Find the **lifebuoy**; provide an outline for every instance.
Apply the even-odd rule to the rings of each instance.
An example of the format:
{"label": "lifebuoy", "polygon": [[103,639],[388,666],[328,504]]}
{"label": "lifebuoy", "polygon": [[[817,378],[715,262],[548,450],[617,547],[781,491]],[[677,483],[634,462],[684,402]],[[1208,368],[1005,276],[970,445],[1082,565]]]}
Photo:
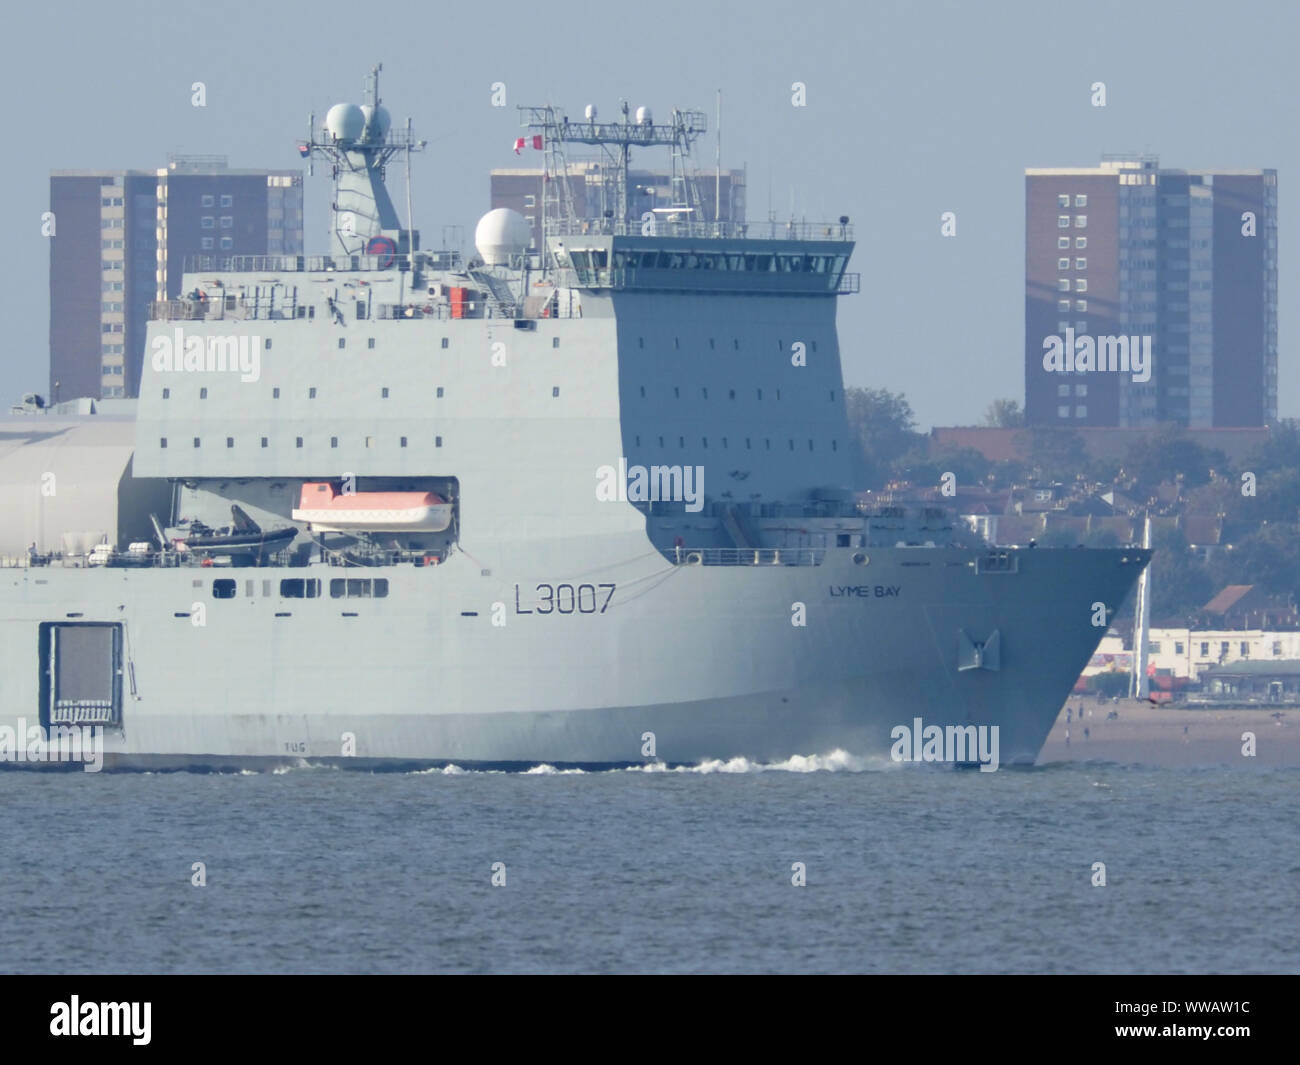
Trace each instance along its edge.
{"label": "lifebuoy", "polygon": [[211,557],[206,557],[201,560],[200,565],[203,567],[210,567],[214,565],[213,561]]}
{"label": "lifebuoy", "polygon": [[365,250],[367,255],[379,256],[378,268],[383,269],[389,268],[394,262],[397,248],[395,243],[391,238],[384,236],[375,236],[367,244]]}

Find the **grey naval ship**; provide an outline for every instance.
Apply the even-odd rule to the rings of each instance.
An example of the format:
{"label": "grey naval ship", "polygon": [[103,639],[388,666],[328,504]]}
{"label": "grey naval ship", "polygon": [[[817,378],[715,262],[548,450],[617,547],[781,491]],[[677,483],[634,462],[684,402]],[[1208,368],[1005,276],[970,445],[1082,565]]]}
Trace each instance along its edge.
{"label": "grey naval ship", "polygon": [[[4,488],[11,514],[26,513],[33,543],[0,568],[0,731],[96,729],[108,768],[255,768],[300,761],[365,766],[691,763],[736,757],[765,762],[832,752],[888,760],[898,726],[997,727],[1001,762],[1032,762],[1104,627],[1150,557],[1143,549],[996,548],[964,538],[939,511],[892,506],[863,510],[851,492],[854,443],[846,416],[836,324],[837,299],[857,291],[850,223],[744,223],[706,218],[690,148],[707,123],[702,112],[675,110],[661,123],[645,108],[602,122],[592,107],[578,120],[553,107],[521,108],[521,128],[545,157],[539,242],[520,213],[497,208],[477,224],[477,256],[421,248],[418,230],[402,225],[384,181],[389,164],[424,146],[381,105],[375,69],[361,104],[334,105],[299,150],[334,176],[328,255],[187,260],[182,297],[153,304],[134,417],[62,417],[37,398],[4,431],[31,483]],[[670,155],[673,205],[641,213],[628,179],[632,151]],[[600,217],[575,213],[567,154],[578,146],[603,158]],[[84,422],[126,438],[132,455],[124,471],[95,459]],[[108,529],[89,506],[107,499],[116,517]]]}

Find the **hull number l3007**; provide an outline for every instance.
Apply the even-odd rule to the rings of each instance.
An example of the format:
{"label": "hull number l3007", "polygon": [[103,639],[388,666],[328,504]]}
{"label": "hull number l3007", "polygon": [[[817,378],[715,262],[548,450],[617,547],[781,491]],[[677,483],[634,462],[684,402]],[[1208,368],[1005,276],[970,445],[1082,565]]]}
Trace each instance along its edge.
{"label": "hull number l3007", "polygon": [[535,586],[535,599],[532,607],[526,609],[521,606],[519,585],[515,584],[516,614],[604,614],[608,608],[616,588],[614,583],[590,584],[554,584],[540,583]]}

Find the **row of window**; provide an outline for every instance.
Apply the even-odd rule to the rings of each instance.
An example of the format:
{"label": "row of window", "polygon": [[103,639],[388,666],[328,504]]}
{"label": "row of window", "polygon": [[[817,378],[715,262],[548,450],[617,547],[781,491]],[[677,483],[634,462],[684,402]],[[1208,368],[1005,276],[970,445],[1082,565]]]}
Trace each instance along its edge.
{"label": "row of window", "polygon": [[[741,272],[809,273],[820,274],[842,270],[847,260],[845,255],[717,253],[686,250],[638,250],[616,249],[613,256],[613,266],[617,269],[636,267],[644,269],[696,269]],[[574,269],[580,272],[608,268],[610,256],[607,249],[570,250],[569,257]]]}
{"label": "row of window", "polygon": [[[1067,215],[1060,215],[1058,218],[1058,228],[1070,228],[1071,220],[1071,216]],[[1087,222],[1087,215],[1074,216],[1074,228],[1086,228]]]}
{"label": "row of window", "polygon": [[[1250,645],[1248,641],[1239,641],[1239,653],[1242,658],[1250,658]],[[1199,657],[1206,657],[1210,655],[1210,641],[1199,641]],[[1283,653],[1282,640],[1272,642],[1272,654],[1280,657]],[[1219,641],[1219,655],[1229,655],[1230,641]],[[1149,652],[1155,654],[1160,653],[1161,647],[1161,641],[1149,641]],[[1185,645],[1183,641],[1174,641],[1174,653],[1180,655],[1185,653]]]}
{"label": "row of window", "polygon": [[[330,580],[330,598],[387,598],[389,589],[389,581],[385,578],[335,578]],[[280,598],[321,598],[321,580],[313,578],[297,578],[280,580]],[[212,581],[212,594],[214,599],[234,599],[237,592],[237,581],[228,577]],[[246,580],[245,597],[254,597],[254,581]],[[262,580],[262,595],[269,598],[271,580]]]}
{"label": "row of window", "polygon": [[[233,250],[233,238],[224,236],[220,238],[220,248],[223,250]],[[208,237],[201,237],[201,250],[214,250],[214,238]]]}
{"label": "row of window", "polygon": [[[1087,259],[1081,257],[1074,260],[1075,270],[1087,270]],[[1058,270],[1066,270],[1070,269],[1070,259],[1067,257],[1062,257],[1058,259]]]}
{"label": "row of window", "polygon": [[[1068,208],[1071,204],[1071,197],[1067,194],[1058,194],[1058,206],[1062,208]],[[1087,194],[1076,194],[1074,197],[1074,207],[1087,207]]]}
{"label": "row of window", "polygon": [[[772,438],[763,438],[764,450],[772,450]],[[744,444],[746,450],[753,450],[752,438],[746,436]],[[658,447],[662,449],[666,447],[665,437],[661,435],[657,437]],[[729,438],[724,435],[721,439],[721,445],[723,449],[729,449]],[[796,450],[796,441],[792,438],[788,438],[788,450],[792,451]],[[679,435],[677,447],[682,450],[685,446],[685,437]],[[704,449],[709,449],[709,437],[701,437],[701,444]],[[838,452],[838,440],[834,438],[831,442],[831,451]],[[807,441],[809,451],[815,451],[815,442],[810,437]],[[634,437],[635,444],[638,448],[642,446],[642,438],[639,434]]]}
{"label": "row of window", "polygon": [[[214,196],[211,194],[203,194],[201,197],[201,207],[214,207]],[[220,207],[231,207],[233,203],[232,195],[228,194],[224,194],[220,196]]]}
{"label": "row of window", "polygon": [[[1071,282],[1069,278],[1060,278],[1058,281],[1058,291],[1067,292],[1071,291]],[[1087,279],[1076,279],[1074,285],[1074,290],[1078,292],[1083,292],[1087,291]]]}
{"label": "row of window", "polygon": [[[673,386],[674,399],[681,399],[681,386]],[[737,397],[737,389],[728,389],[728,398],[734,401]],[[640,398],[647,398],[647,388],[643,384],[639,389]],[[703,399],[707,400],[709,396],[709,391],[707,387],[702,387],[700,391]],[[762,401],[764,397],[762,388],[755,389],[757,400]],[[835,403],[836,393],[832,388],[829,392],[829,400]],[[780,401],[782,397],[780,389],[775,389],[775,400]],[[441,389],[438,394],[441,395]]]}
{"label": "row of window", "polygon": [[[1069,397],[1071,393],[1071,386],[1068,384],[1060,384],[1058,387],[1058,397]],[[1079,384],[1074,386],[1074,395],[1084,398],[1087,394],[1087,384]]]}
{"label": "row of window", "polygon": [[124,199],[120,196],[114,197],[101,197],[101,207],[119,207],[124,206]]}
{"label": "row of window", "polygon": [[[216,225],[214,216],[201,216],[201,229],[211,229],[216,228]],[[233,216],[221,216],[220,221],[220,228],[225,229],[233,228]]]}
{"label": "row of window", "polygon": [[[366,435],[364,439],[364,446],[368,449],[375,446],[375,436]],[[235,445],[235,438],[227,436],[225,440],[226,449],[233,449]],[[159,449],[168,449],[169,438],[160,436]],[[330,436],[330,448],[339,448],[339,436]],[[295,448],[300,449],[304,447],[304,438],[298,435],[295,439]],[[404,448],[408,447],[408,436],[399,436],[399,447]],[[269,448],[269,438],[263,435],[260,439],[260,448]],[[440,449],[443,445],[443,438],[438,434],[434,439],[434,446]],[[192,437],[192,446],[196,449],[201,448],[201,437]]]}
{"label": "row of window", "polygon": [[[1059,405],[1057,414],[1059,418],[1068,419],[1070,416],[1070,407],[1067,405]],[[1083,405],[1075,406],[1075,418],[1086,418],[1087,414],[1087,407]]]}
{"label": "row of window", "polygon": [[[1071,244],[1071,237],[1058,237],[1058,250],[1066,250],[1070,248]],[[1075,250],[1082,250],[1087,248],[1087,237],[1075,237],[1074,242]]]}
{"label": "row of window", "polygon": [[[1067,299],[1060,299],[1057,304],[1058,312],[1067,312],[1071,310],[1071,302]],[[1087,300],[1076,300],[1074,303],[1074,310],[1081,313],[1087,313]]]}
{"label": "row of window", "polygon": [[[776,338],[777,350],[784,353],[791,350],[784,339]],[[812,340],[807,342],[808,349],[813,353],[817,352],[817,341]],[[739,338],[733,338],[733,350],[737,351],[741,350],[741,342]],[[674,337],[674,350],[681,350],[681,337]],[[716,338],[708,338],[709,350],[716,350]],[[642,335],[638,340],[638,349],[645,349],[645,339]],[[558,343],[552,345],[558,347]]]}

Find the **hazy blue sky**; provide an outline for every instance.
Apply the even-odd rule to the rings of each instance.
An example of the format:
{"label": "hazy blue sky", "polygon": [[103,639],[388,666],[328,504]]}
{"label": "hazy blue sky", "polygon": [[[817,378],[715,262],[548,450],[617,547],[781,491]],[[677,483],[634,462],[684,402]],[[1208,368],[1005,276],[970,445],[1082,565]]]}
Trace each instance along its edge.
{"label": "hazy blue sky", "polygon": [[[1300,383],[1291,348],[1299,318],[1288,254],[1297,234],[1290,177],[1297,172],[1300,4],[1173,2],[830,3],[753,0],[727,5],[671,0],[629,3],[516,2],[359,4],[337,0],[200,3],[123,1],[113,6],[51,2],[9,7],[3,97],[11,102],[13,163],[0,177],[16,240],[2,266],[6,342],[0,349],[0,404],[27,390],[48,391],[48,252],[40,230],[51,168],[155,168],[169,151],[227,154],[233,167],[299,166],[295,145],[310,110],[360,96],[364,76],[375,60],[384,62],[382,93],[397,125],[409,114],[431,147],[419,160],[414,186],[416,222],[431,247],[447,223],[472,227],[488,203],[488,169],[515,164],[516,103],[554,102],[577,114],[590,101],[609,116],[620,96],[663,115],[674,105],[713,111],[716,89],[724,93],[724,166],[748,165],[750,217],[765,217],[768,206],[819,220],[848,213],[856,224],[863,292],[839,303],[846,382],[905,392],[923,425],[977,422],[996,397],[1023,399],[1023,168],[1096,164],[1102,151],[1153,150],[1167,167],[1277,167],[1280,211],[1280,414],[1300,416]],[[322,251],[329,178],[319,173],[307,186],[307,251]],[[957,212],[957,238],[940,237],[940,213]],[[1089,85],[1105,81],[1109,106],[1091,107]],[[490,106],[490,85],[506,83],[509,108]],[[207,107],[190,106],[192,82],[207,84]],[[807,107],[791,106],[793,81],[807,84]],[[713,165],[712,134],[698,149],[704,165]]]}

